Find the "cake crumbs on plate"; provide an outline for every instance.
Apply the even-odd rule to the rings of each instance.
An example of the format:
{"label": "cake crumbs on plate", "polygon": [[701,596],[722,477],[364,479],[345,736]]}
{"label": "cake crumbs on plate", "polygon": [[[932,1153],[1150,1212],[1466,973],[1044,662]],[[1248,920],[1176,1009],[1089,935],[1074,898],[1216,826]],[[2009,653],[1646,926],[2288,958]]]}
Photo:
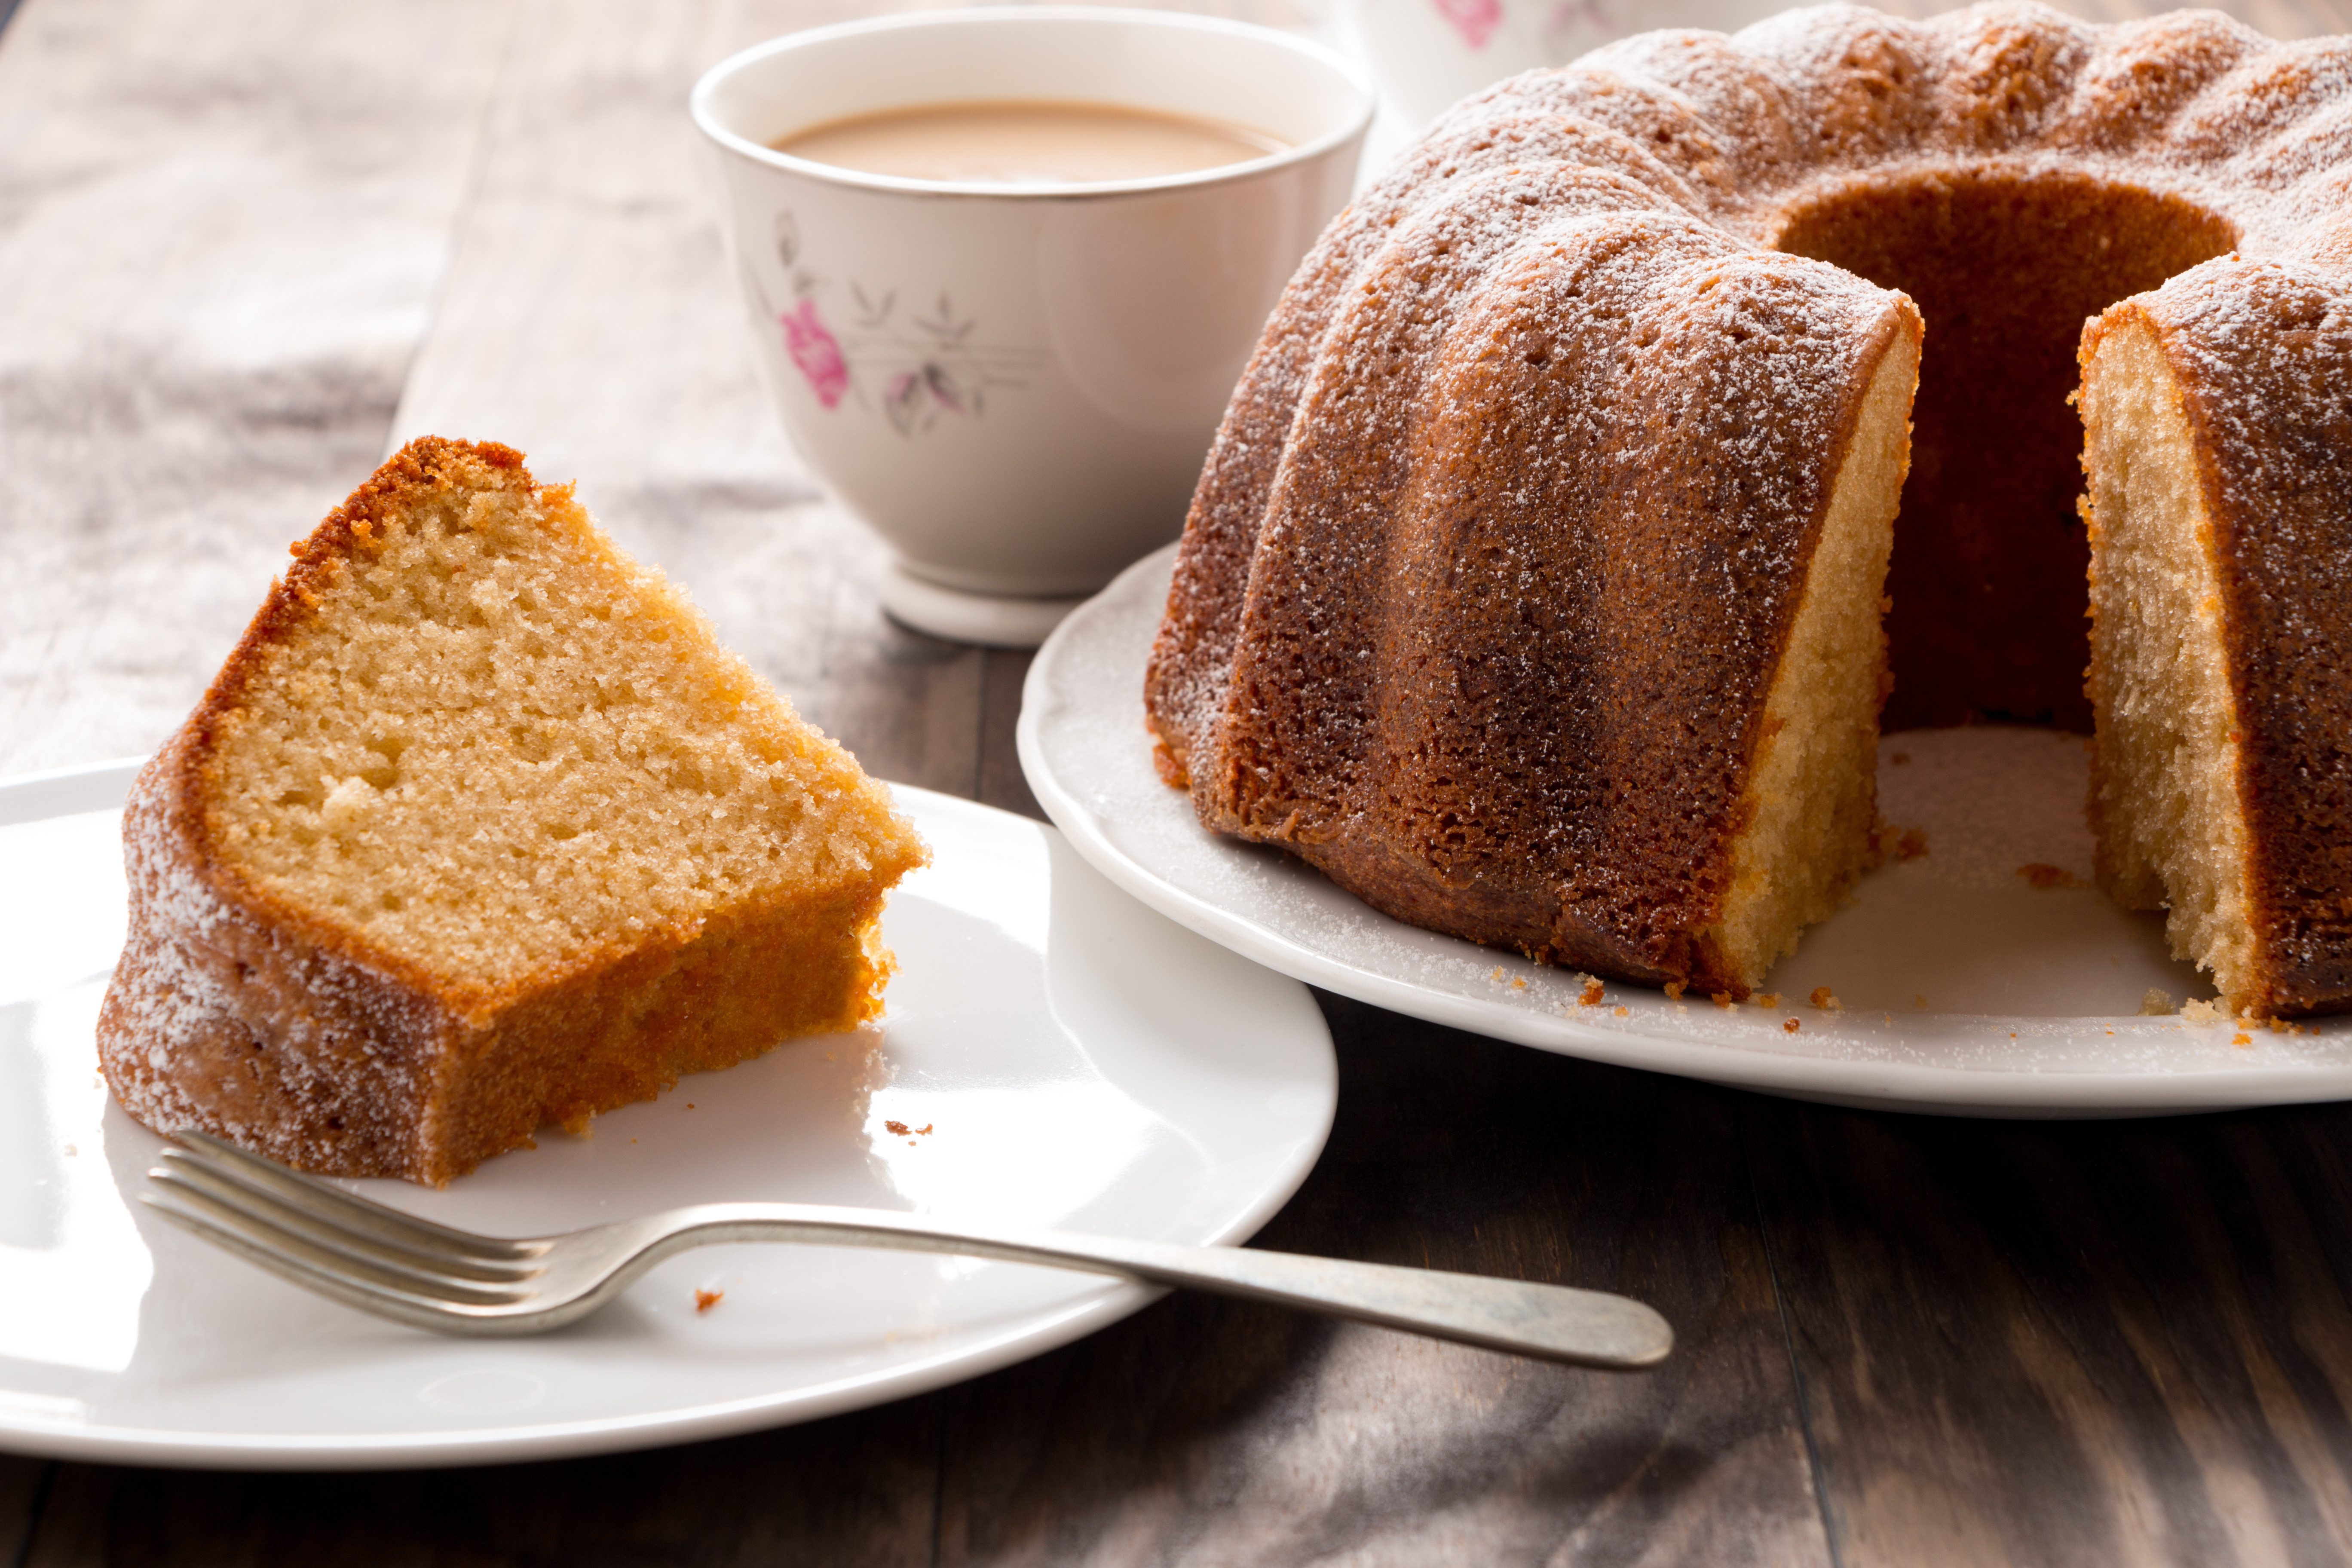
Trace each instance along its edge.
{"label": "cake crumbs on plate", "polygon": [[1729,992],[1715,992],[1710,994],[1713,1004],[1719,1008],[1729,1009],[1734,1005],[1734,999]]}
{"label": "cake crumbs on plate", "polygon": [[1810,1003],[1814,1008],[1829,1011],[1843,1011],[1843,1005],[1829,984],[1814,987],[1809,996]]}
{"label": "cake crumbs on plate", "polygon": [[2250,1048],[2252,1043],[2251,1036],[2242,1030],[2233,1035],[2231,1041],[2233,1047],[2242,1049]]}
{"label": "cake crumbs on plate", "polygon": [[1782,999],[1780,993],[1764,993],[1757,995],[1754,999],[1757,1005],[1766,1010],[1776,1010],[1780,1008]]}
{"label": "cake crumbs on plate", "polygon": [[723,1299],[724,1290],[709,1290],[698,1288],[694,1290],[697,1314],[707,1313]]}
{"label": "cake crumbs on plate", "polygon": [[2085,888],[2090,885],[2063,868],[2045,862],[2032,862],[2018,868],[2014,875],[2023,879],[2036,891],[2063,890]]}
{"label": "cake crumbs on plate", "polygon": [[1602,982],[1598,978],[1588,975],[1584,977],[1583,987],[1578,998],[1578,1006],[1588,1007],[1600,1005],[1604,998],[1605,991]]}
{"label": "cake crumbs on plate", "polygon": [[1664,989],[1664,995],[1670,1001],[1679,1001],[1686,988],[1685,982],[1676,980],[1665,983]]}
{"label": "cake crumbs on plate", "polygon": [[1613,1016],[1622,1017],[1630,1016],[1630,1007],[1621,1005],[1613,1007],[1612,1012]]}
{"label": "cake crumbs on plate", "polygon": [[1793,1034],[1799,1032],[1801,1028],[1801,1021],[1797,1018],[1792,1016],[1784,1020],[1782,1026],[1785,1032]]}

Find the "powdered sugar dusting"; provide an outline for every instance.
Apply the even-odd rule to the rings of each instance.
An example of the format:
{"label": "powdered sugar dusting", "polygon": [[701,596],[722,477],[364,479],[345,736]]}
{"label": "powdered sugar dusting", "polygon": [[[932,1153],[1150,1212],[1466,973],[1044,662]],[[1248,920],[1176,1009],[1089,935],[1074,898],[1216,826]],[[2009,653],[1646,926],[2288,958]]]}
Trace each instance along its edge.
{"label": "powdered sugar dusting", "polygon": [[[1410,919],[1472,921],[1486,938],[1641,973],[1709,906],[1761,699],[1758,673],[1783,625],[1870,353],[1908,304],[1832,268],[1769,252],[1790,213],[1832,191],[1961,172],[2087,176],[2210,211],[2257,257],[2326,290],[2352,252],[2352,40],[2280,45],[2207,12],[2103,28],[2006,0],[1916,24],[1841,5],[1786,14],[1736,36],[1658,32],[1496,86],[1458,106],[1328,231],[1280,308],[1240,389],[1194,505],[1147,684],[1150,716],[1211,827],[1286,843]],[[2205,330],[2246,365],[2278,320],[2207,303]],[[1635,801],[1664,811],[1637,856],[1618,856]],[[2174,279],[2153,299],[2206,300],[2210,267]],[[1433,621],[1430,605],[1476,603],[1510,608]]]}

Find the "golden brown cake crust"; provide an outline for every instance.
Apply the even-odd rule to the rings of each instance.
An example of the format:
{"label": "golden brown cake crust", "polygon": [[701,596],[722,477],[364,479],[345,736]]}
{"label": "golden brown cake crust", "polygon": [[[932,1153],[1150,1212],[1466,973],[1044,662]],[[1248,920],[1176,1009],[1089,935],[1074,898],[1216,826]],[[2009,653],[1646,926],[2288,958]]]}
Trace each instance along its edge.
{"label": "golden brown cake crust", "polygon": [[[1700,979],[1762,700],[1872,349],[1925,309],[1927,346],[1893,579],[1894,722],[2017,719],[2087,729],[2077,426],[2064,403],[2083,317],[2224,253],[2336,268],[2352,259],[2345,185],[2352,39],[2280,45],[2210,11],[2100,28],[2033,4],[1993,3],[1916,24],[1847,5],[1789,13],[1737,35],[1655,32],[1501,84],[1458,105],[1329,228],[1286,292],[1231,405],[1190,515],[1145,691],[1163,776],[1186,786],[1206,827],[1291,847],[1380,907],[1421,924],[1637,979]],[[1713,342],[1666,327],[1698,324],[1727,281],[1737,284]],[[1772,375],[1739,384],[1756,333],[1780,354]],[[2013,278],[1980,245],[2000,235],[2026,248]],[[1703,443],[1651,416],[1661,409],[1706,416]],[[2023,339],[2018,389],[1999,382]]]}
{"label": "golden brown cake crust", "polygon": [[490,984],[401,956],[345,921],[321,917],[249,874],[223,840],[223,734],[272,653],[321,595],[337,590],[334,564],[367,549],[390,518],[437,486],[535,492],[520,456],[506,447],[425,438],[409,444],[307,538],[194,714],[140,774],[124,814],[131,929],[98,1026],[101,1066],[125,1110],[157,1131],[199,1127],[312,1172],[443,1183],[553,1123],[582,1126],[592,1113],[656,1095],[685,1073],[730,1065],[793,1036],[854,1027],[877,1015],[889,961],[871,937],[888,885],[923,858],[910,832],[883,845],[875,876],[846,884],[747,898],[707,919],[671,921],[643,936],[583,942],[559,963]]}

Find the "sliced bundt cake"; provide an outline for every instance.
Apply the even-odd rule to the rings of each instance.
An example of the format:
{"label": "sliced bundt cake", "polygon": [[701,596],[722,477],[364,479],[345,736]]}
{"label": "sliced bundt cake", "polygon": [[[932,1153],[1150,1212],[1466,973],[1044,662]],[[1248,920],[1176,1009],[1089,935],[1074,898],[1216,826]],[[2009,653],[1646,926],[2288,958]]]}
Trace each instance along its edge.
{"label": "sliced bundt cake", "polygon": [[[1788,13],[1738,34],[1654,32],[1504,83],[1456,107],[1328,229],[1280,303],[1228,412],[1189,518],[1145,693],[1161,766],[1211,829],[1286,847],[1401,919],[1620,977],[1746,994],[1864,865],[1872,819],[1869,743],[1891,674],[1890,726],[2002,721],[2090,728],[2076,360],[2085,318],[2128,298],[2134,311],[2088,362],[2086,396],[2109,358],[2163,357],[2181,414],[2169,461],[2205,487],[2217,537],[2264,539],[2258,552],[2215,554],[2231,721],[2252,750],[2202,749],[2206,795],[2264,817],[2239,878],[2255,922],[2227,940],[2273,951],[2226,993],[2259,1011],[2352,1007],[2352,841],[2333,585],[2294,597],[2295,559],[2336,563],[2352,509],[2340,343],[2352,237],[2352,39],[2278,44],[2210,11],[2104,28],[2009,0],[1917,23],[1845,5]],[[2128,900],[2220,908],[2136,826],[2142,755],[2177,742],[2100,717],[2111,883]],[[2137,540],[2130,479],[2094,471],[2095,516],[2106,538]],[[2177,671],[2149,684],[2100,680],[2101,700],[2193,686]],[[2139,437],[2093,441],[2095,467]],[[1883,524],[1901,494],[1889,573]]]}
{"label": "sliced bundt cake", "polygon": [[582,1127],[593,1113],[656,1094],[685,1073],[732,1065],[795,1036],[850,1028],[877,1016],[890,961],[877,934],[885,893],[925,852],[884,791],[726,648],[678,591],[616,550],[564,487],[538,487],[510,448],[423,438],[399,453],[311,533],[189,721],[141,774],[125,819],[131,929],[99,1026],[101,1062],[121,1104],[158,1131],[198,1127],[310,1171],[445,1182],[554,1123]]}

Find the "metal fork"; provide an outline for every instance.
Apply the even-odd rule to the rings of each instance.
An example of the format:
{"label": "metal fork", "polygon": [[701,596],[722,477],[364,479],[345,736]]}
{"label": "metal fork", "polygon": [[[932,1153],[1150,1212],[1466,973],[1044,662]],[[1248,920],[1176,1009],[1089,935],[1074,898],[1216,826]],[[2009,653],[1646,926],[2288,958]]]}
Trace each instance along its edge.
{"label": "metal fork", "polygon": [[961,1226],[892,1211],[751,1203],[698,1205],[555,1236],[510,1239],[481,1236],[417,1219],[194,1131],[183,1131],[152,1172],[143,1203],[194,1233],[307,1289],[372,1313],[440,1332],[478,1336],[533,1334],[562,1327],[597,1310],[662,1258],[694,1247],[721,1242],[782,1241],[950,1254],[1095,1272],[1150,1285],[1189,1288],[1280,1304],[1529,1357],[1619,1371],[1651,1368],[1670,1353],[1674,1331],[1654,1310],[1622,1296],[1558,1286],[1235,1247],[1202,1247],[1103,1237]]}

